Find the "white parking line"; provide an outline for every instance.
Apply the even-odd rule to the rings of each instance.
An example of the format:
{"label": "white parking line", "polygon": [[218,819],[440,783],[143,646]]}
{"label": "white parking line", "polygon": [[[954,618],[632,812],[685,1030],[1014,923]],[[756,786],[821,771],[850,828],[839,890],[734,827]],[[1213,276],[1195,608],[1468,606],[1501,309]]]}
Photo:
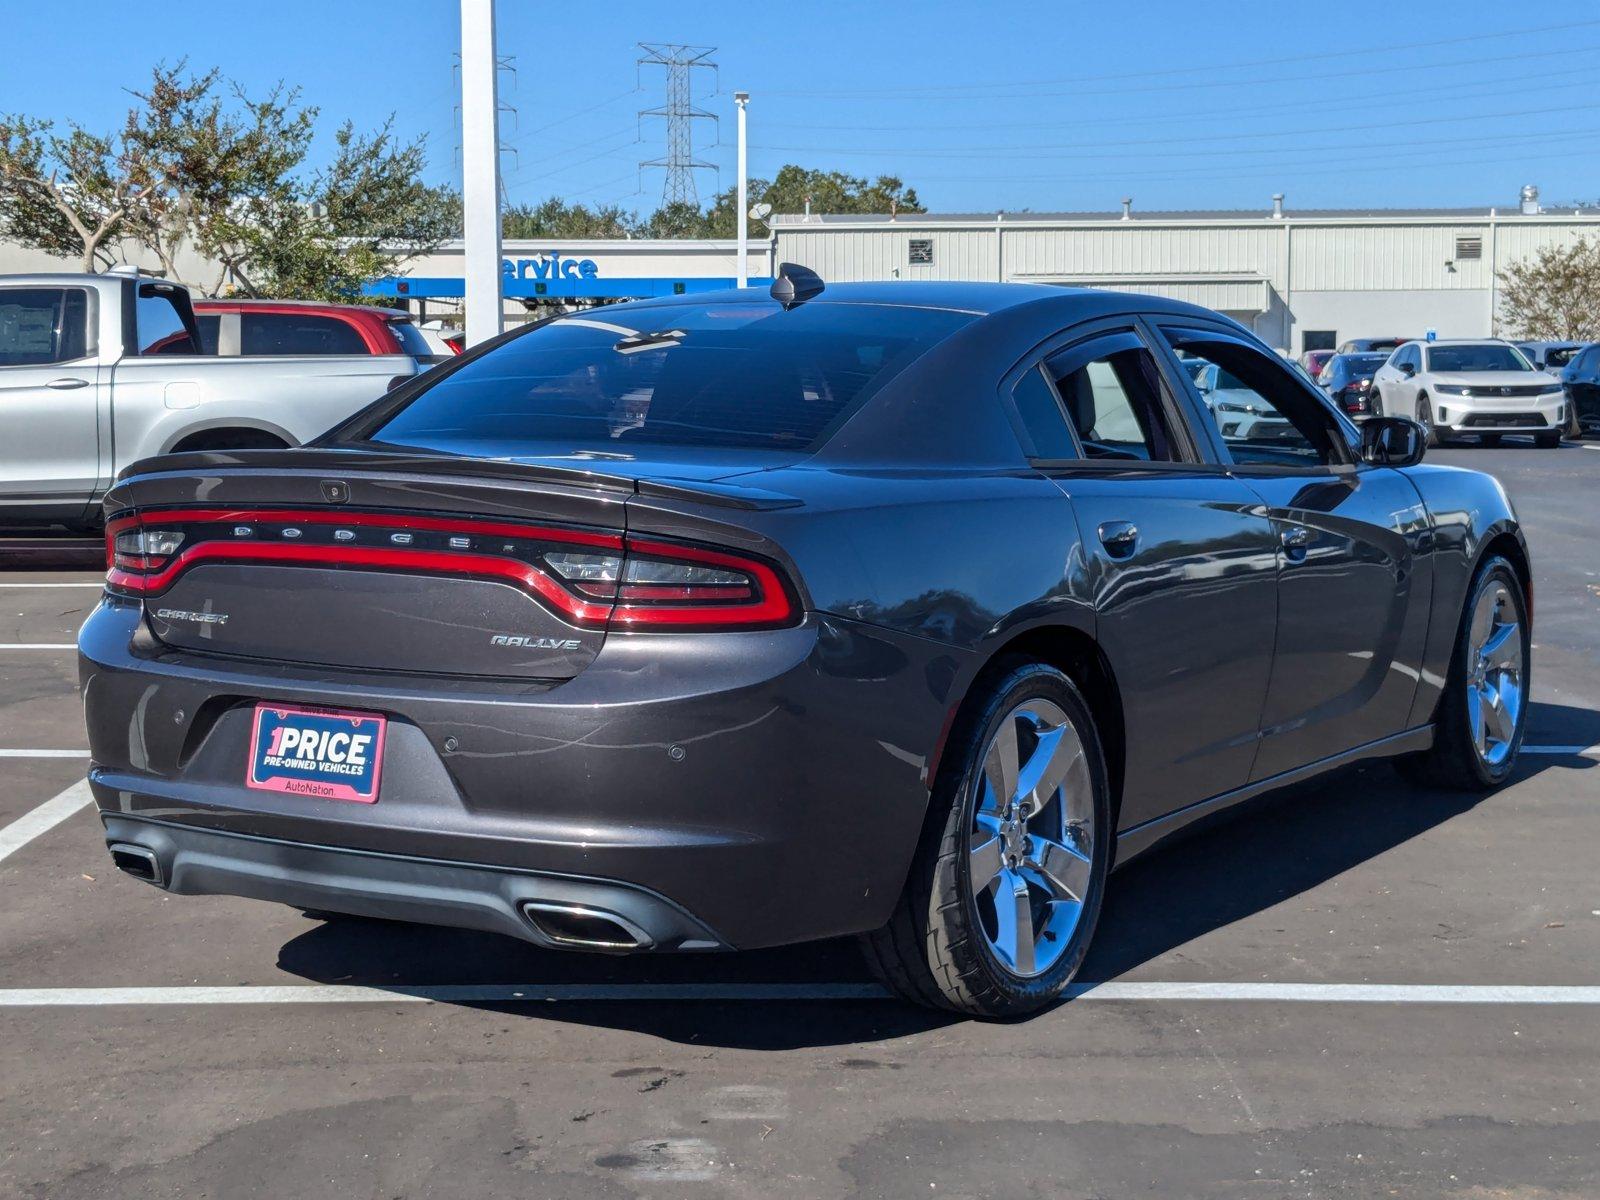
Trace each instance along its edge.
{"label": "white parking line", "polygon": [[90,753],[87,749],[8,749],[0,748],[0,759],[46,759],[69,758],[88,758]]}
{"label": "white parking line", "polygon": [[0,643],[0,651],[15,650],[25,651],[38,650],[65,651],[77,649],[76,643]]}
{"label": "white parking line", "polygon": [[1521,752],[1530,754],[1543,755],[1576,756],[1587,756],[1600,754],[1600,744],[1590,745],[1523,746]]}
{"label": "white parking line", "polygon": [[73,582],[0,582],[0,589],[32,589],[55,588],[90,588],[103,589],[105,585],[103,579],[93,581]]}
{"label": "white parking line", "polygon": [[[175,986],[88,988],[0,988],[0,1007],[32,1007],[398,1003],[528,1003],[618,1001],[834,1001],[891,999],[878,985],[864,983],[646,984],[454,985],[385,988],[345,985]],[[1074,985],[1067,994],[1076,1001],[1158,1001],[1517,1005],[1600,1005],[1600,986],[1566,985],[1390,985],[1378,984],[1116,982]]]}
{"label": "white parking line", "polygon": [[48,831],[92,802],[92,795],[86,780],[80,780],[53,798],[0,829],[0,862],[35,838]]}

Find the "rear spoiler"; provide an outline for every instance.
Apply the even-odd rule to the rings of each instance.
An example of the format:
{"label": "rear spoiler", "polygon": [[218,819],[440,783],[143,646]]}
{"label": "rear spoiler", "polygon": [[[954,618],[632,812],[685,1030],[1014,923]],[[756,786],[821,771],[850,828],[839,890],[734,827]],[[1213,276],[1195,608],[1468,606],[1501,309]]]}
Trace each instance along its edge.
{"label": "rear spoiler", "polygon": [[118,474],[116,484],[137,477],[188,475],[224,467],[273,473],[289,470],[339,473],[358,472],[403,473],[545,483],[594,489],[602,492],[686,500],[746,510],[767,510],[802,506],[804,501],[791,495],[735,483],[672,479],[637,479],[612,473],[546,464],[529,464],[387,448],[361,449],[303,448],[192,451],[149,458],[130,464]]}

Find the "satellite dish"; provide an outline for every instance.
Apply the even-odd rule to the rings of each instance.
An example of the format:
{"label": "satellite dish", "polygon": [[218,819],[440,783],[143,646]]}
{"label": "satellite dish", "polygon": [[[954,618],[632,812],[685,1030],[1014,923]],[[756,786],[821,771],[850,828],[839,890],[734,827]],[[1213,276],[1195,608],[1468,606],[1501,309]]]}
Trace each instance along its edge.
{"label": "satellite dish", "polygon": [[751,218],[758,221],[764,221],[773,213],[773,206],[769,203],[759,203],[750,207],[748,215]]}

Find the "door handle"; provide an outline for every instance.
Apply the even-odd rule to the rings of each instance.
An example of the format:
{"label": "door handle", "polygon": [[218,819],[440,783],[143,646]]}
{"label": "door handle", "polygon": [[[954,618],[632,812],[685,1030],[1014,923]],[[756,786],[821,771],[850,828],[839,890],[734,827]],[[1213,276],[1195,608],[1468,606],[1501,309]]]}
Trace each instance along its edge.
{"label": "door handle", "polygon": [[62,377],[47,382],[46,387],[56,390],[71,390],[85,387],[89,385],[89,380],[73,377]]}
{"label": "door handle", "polygon": [[1138,530],[1133,523],[1125,521],[1108,521],[1100,524],[1097,531],[1098,537],[1109,556],[1116,559],[1125,559],[1132,556],[1137,546]]}
{"label": "door handle", "polygon": [[1311,538],[1309,530],[1300,526],[1290,526],[1280,531],[1280,541],[1287,558],[1292,562],[1299,562],[1305,559]]}

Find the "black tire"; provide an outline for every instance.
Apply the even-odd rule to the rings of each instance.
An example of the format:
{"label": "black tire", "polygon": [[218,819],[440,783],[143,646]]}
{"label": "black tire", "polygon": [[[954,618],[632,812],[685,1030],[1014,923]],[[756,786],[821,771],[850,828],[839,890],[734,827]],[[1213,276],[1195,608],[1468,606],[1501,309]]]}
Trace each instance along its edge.
{"label": "black tire", "polygon": [[1491,448],[1498,447],[1502,444],[1502,435],[1498,433],[1489,433],[1480,435],[1480,444],[1485,447]]}
{"label": "black tire", "polygon": [[172,447],[172,453],[261,449],[282,449],[289,445],[284,440],[268,432],[252,429],[214,429],[191,434]]}
{"label": "black tire", "polygon": [[1562,438],[1562,433],[1558,430],[1535,433],[1534,438],[1535,447],[1543,449],[1559,448]]}
{"label": "black tire", "polygon": [[1375,390],[1370,393],[1369,404],[1369,416],[1380,416],[1384,415],[1384,409],[1381,394]]}
{"label": "black tire", "polygon": [[[1464,604],[1445,687],[1434,715],[1435,741],[1430,750],[1401,759],[1397,764],[1414,783],[1451,790],[1473,792],[1488,790],[1504,782],[1514,768],[1525,730],[1531,661],[1531,631],[1527,616],[1525,587],[1507,558],[1494,554],[1480,565]],[[1498,765],[1486,762],[1476,749],[1467,695],[1472,652],[1471,635],[1472,617],[1485,590],[1504,585],[1514,608],[1521,638],[1522,668],[1520,686],[1523,699],[1509,751]]]}
{"label": "black tire", "polygon": [[[929,814],[908,881],[888,925],[861,938],[867,962],[884,985],[911,1002],[986,1018],[1013,1018],[1033,1013],[1057,1000],[1081,966],[1098,919],[1114,843],[1109,786],[1100,742],[1090,710],[1072,680],[1055,668],[1036,662],[1019,660],[998,664],[988,684],[958,721],[931,798]],[[982,788],[984,753],[1004,721],[1028,700],[1048,700],[1065,714],[1083,747],[1094,823],[1088,877],[1077,922],[1057,960],[1041,974],[1025,978],[1011,971],[991,949],[972,889],[968,835]]]}
{"label": "black tire", "polygon": [[1441,439],[1434,424],[1433,419],[1431,404],[1426,394],[1419,394],[1416,405],[1415,414],[1416,420],[1423,425],[1425,432],[1425,443],[1427,447],[1432,448],[1441,445]]}

